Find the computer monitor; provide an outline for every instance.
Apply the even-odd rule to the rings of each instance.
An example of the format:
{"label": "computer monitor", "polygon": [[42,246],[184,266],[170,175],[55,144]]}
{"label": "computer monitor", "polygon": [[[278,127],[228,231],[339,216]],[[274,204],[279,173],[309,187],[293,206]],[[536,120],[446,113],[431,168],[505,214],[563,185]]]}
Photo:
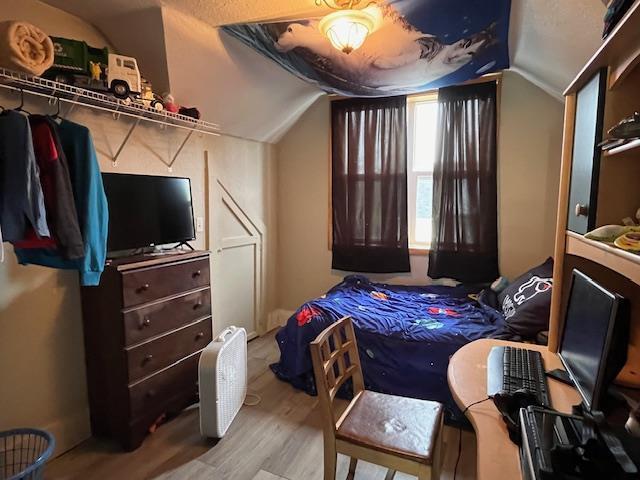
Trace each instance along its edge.
{"label": "computer monitor", "polygon": [[609,386],[626,362],[627,354],[629,322],[627,303],[622,297],[609,291],[575,268],[572,273],[572,281],[559,355],[566,370],[579,392],[588,411],[593,412],[601,410],[603,400]]}

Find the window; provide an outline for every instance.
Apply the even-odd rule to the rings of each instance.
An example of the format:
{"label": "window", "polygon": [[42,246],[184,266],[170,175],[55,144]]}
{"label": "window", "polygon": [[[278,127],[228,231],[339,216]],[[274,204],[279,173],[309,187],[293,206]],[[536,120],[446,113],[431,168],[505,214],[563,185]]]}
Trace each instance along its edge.
{"label": "window", "polygon": [[430,246],[432,231],[432,204],[433,172],[436,150],[436,138],[438,107],[437,92],[425,95],[407,98],[408,130],[408,154],[407,158],[408,164],[407,178],[408,182],[408,216],[409,242],[410,248],[427,250]]}
{"label": "window", "polygon": [[124,67],[130,69],[135,69],[135,63],[131,60],[124,60],[123,63]]}

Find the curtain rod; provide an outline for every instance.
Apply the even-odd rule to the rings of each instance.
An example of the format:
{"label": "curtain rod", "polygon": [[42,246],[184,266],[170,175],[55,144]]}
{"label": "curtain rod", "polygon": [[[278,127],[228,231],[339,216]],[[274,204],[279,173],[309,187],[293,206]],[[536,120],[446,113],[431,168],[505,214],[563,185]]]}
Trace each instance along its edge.
{"label": "curtain rod", "polygon": [[[491,73],[476,78],[465,81],[454,85],[459,86],[482,83],[486,83],[494,81],[499,85],[501,84],[503,76],[503,71],[499,72]],[[411,94],[406,94],[407,98],[430,95],[438,92],[438,88],[415,93]],[[334,101],[347,99],[354,98],[360,98],[358,97],[351,97],[342,95],[334,94],[327,94],[330,101]]]}

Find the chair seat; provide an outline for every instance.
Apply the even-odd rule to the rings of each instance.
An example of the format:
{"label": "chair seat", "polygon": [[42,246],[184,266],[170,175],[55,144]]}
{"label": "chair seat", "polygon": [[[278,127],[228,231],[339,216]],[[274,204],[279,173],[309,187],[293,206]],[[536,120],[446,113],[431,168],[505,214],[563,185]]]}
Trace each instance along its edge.
{"label": "chair seat", "polygon": [[439,433],[443,408],[440,403],[372,392],[364,390],[337,430],[336,438],[364,447],[401,457],[428,465],[432,465],[436,443]]}

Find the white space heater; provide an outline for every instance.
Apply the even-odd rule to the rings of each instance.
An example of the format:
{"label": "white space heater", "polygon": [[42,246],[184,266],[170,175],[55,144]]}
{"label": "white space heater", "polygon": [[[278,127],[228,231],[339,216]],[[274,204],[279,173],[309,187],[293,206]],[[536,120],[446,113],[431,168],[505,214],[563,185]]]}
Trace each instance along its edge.
{"label": "white space heater", "polygon": [[200,427],[202,436],[216,438],[222,438],[242,406],[247,392],[247,335],[245,329],[232,326],[226,329],[212,342],[203,350],[199,362]]}

